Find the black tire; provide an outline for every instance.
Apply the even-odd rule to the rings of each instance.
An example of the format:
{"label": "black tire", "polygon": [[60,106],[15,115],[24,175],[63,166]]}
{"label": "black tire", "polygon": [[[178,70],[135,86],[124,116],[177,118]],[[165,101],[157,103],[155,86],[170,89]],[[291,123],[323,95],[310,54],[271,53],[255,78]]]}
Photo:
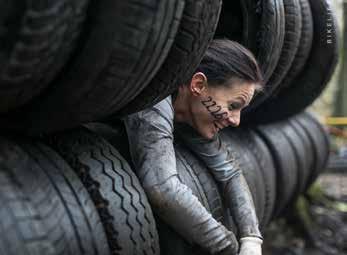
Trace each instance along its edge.
{"label": "black tire", "polygon": [[[259,108],[252,111],[242,122],[255,123],[268,123],[285,119],[301,112],[315,100],[321,93],[331,78],[336,66],[338,58],[338,30],[336,21],[329,2],[325,0],[310,0],[310,4],[313,17],[314,33],[312,49],[309,57],[303,70],[288,88],[280,91],[277,97],[263,103]],[[330,30],[327,24],[332,25]]]}
{"label": "black tire", "polygon": [[313,19],[311,10],[309,0],[299,0],[300,3],[302,20],[301,35],[299,46],[297,52],[290,68],[285,77],[281,83],[281,88],[287,88],[291,83],[303,69],[309,56],[311,50],[313,37]]}
{"label": "black tire", "polygon": [[[1,162],[6,172],[12,179],[20,190],[26,195],[27,201],[36,211],[39,215],[37,220],[42,219],[44,230],[48,237],[53,243],[57,254],[83,255],[88,254],[100,254],[98,255],[110,254],[105,233],[98,214],[94,205],[90,198],[88,193],[78,178],[62,158],[49,148],[39,143],[23,140],[18,141],[13,139],[0,138]],[[31,232],[31,227],[25,230],[25,238],[35,237],[35,232]],[[20,207],[16,208],[15,215],[22,215],[23,212]],[[33,214],[29,211],[29,217]],[[17,254],[27,254],[21,252]]]}
{"label": "black tire", "polygon": [[239,42],[239,43],[244,44],[244,29],[243,31],[244,24],[243,20],[244,18],[244,14],[242,10],[241,3],[243,1],[223,1],[223,4],[215,35],[215,38],[228,38],[231,40]]}
{"label": "black tire", "polygon": [[297,168],[295,154],[288,141],[282,132],[278,128],[278,123],[273,125],[261,126],[256,127],[255,130],[259,136],[263,139],[269,149],[270,150],[274,160],[276,172],[276,180],[277,184],[275,208],[273,213],[272,218],[278,217],[280,215],[291,199],[297,185]]}
{"label": "black tire", "polygon": [[262,220],[264,216],[265,204],[265,190],[263,176],[261,173],[256,160],[252,153],[248,151],[238,137],[236,133],[234,133],[232,129],[227,129],[220,132],[221,139],[226,143],[228,151],[233,154],[235,158],[238,162],[241,169],[246,180],[253,198],[257,216],[259,220],[259,225],[263,226]]}
{"label": "black tire", "polygon": [[[194,155],[185,148],[179,143],[175,143],[176,160],[178,175],[181,182],[189,187],[202,204],[212,215],[216,220],[224,224],[228,228],[230,229],[229,223],[225,217],[224,219],[224,212],[222,200],[217,186],[213,178],[204,165],[196,159]],[[178,254],[181,255],[208,254],[197,246],[188,243],[181,237],[173,229],[163,222],[157,219],[160,239],[161,253],[167,255],[174,255]],[[234,225],[233,225],[231,230],[235,233],[236,229]],[[175,246],[175,249],[171,248]]]}
{"label": "black tire", "polygon": [[250,129],[235,129],[236,134],[242,142],[245,147],[253,154],[257,161],[257,164],[263,176],[262,180],[264,181],[265,197],[264,216],[260,221],[262,230],[266,227],[270,221],[273,214],[276,198],[276,172],[273,158],[270,151],[264,142],[255,132]]}
{"label": "black tire", "polygon": [[[228,215],[226,215],[223,207],[223,203],[217,186],[213,178],[206,167],[188,150],[180,142],[176,142],[175,145],[177,171],[178,171],[180,181],[189,187],[193,193],[205,207],[213,216],[216,220],[221,222],[229,229],[235,233],[238,233],[232,218]],[[169,226],[157,217],[156,219],[160,240],[161,253],[166,255],[175,254],[183,255],[184,254],[205,254],[199,247],[191,245],[187,242]],[[101,123],[95,123],[86,125],[88,128],[97,133],[107,140],[119,150],[126,158],[131,163],[131,159],[128,146],[128,142],[126,138],[126,132],[122,123],[112,127]],[[171,248],[175,246],[175,250]]]}
{"label": "black tire", "polygon": [[53,79],[62,68],[75,47],[84,21],[89,0],[75,0],[47,1],[43,2],[30,0],[22,1],[0,1],[0,64],[1,68],[0,75],[0,112],[5,112],[9,110],[22,105],[40,93]]}
{"label": "black tire", "polygon": [[330,137],[327,130],[326,129],[323,125],[324,124],[320,123],[316,117],[308,112],[307,112],[303,114],[307,119],[311,121],[317,129],[317,133],[316,138],[320,140],[319,153],[323,160],[322,159],[322,163],[320,166],[320,172],[319,174],[325,171],[326,169],[329,158],[331,141],[330,142]]}
{"label": "black tire", "polygon": [[[225,1],[222,11],[216,34],[217,37],[227,37],[242,44],[253,52],[256,57],[263,72],[266,83],[270,78],[280,58],[283,43],[284,43],[285,20],[285,16],[283,0],[278,1],[272,0],[259,1],[253,0],[244,0],[235,2]],[[259,96],[257,100],[262,100],[268,93]],[[255,105],[249,107],[257,107]],[[270,91],[273,88],[269,87]]]}
{"label": "black tire", "polygon": [[165,59],[173,43],[180,21],[183,12],[184,0],[162,0],[154,1],[150,0],[120,1],[107,0],[103,1],[95,0],[91,3],[87,28],[82,38],[80,47],[73,59],[51,87],[29,106],[22,109],[12,116],[6,116],[8,124],[30,133],[49,132],[70,128],[82,123],[100,119],[118,110],[138,94],[148,83],[155,74]]}
{"label": "black tire", "polygon": [[53,255],[57,254],[52,239],[50,239],[47,229],[44,224],[44,220],[31,203],[30,197],[27,196],[20,188],[14,177],[9,174],[5,169],[1,169],[0,174],[0,201],[1,205],[0,210],[0,254],[13,255],[23,254],[24,255],[35,255],[44,254]]}
{"label": "black tire", "polygon": [[213,38],[217,26],[222,4],[222,0],[186,0],[185,8],[179,29],[172,48],[168,56],[163,65],[148,86],[132,101],[121,110],[119,114],[123,115],[139,111],[150,106],[154,105],[169,95],[176,90],[178,86],[190,80],[192,75],[198,66],[209,44]]}
{"label": "black tire", "polygon": [[[175,145],[175,149],[177,161],[177,169],[180,177],[182,175],[182,182],[188,185],[189,187],[194,190],[193,194],[197,195],[200,201],[207,209],[213,216],[217,221],[221,222],[225,225],[222,199],[217,186],[211,174],[209,173],[207,168],[197,159],[181,144],[176,142]],[[188,184],[193,181],[195,184],[196,188]]]}
{"label": "black tire", "polygon": [[329,155],[330,143],[327,133],[319,122],[310,114],[305,112],[299,115],[296,119],[298,122],[306,132],[311,141],[312,146],[311,149],[314,153],[314,160],[315,164],[309,176],[305,189],[306,191],[310,187],[312,183],[314,183],[317,178],[319,174],[326,170]]}
{"label": "black tire", "polygon": [[292,197],[290,202],[289,202],[287,207],[293,206],[293,204],[297,198],[305,189],[306,181],[304,177],[305,173],[311,167],[307,164],[309,163],[305,155],[306,153],[303,141],[299,135],[295,131],[288,121],[279,124],[279,130],[284,134],[290,145],[293,150],[295,158],[296,167],[295,168],[297,172],[296,174],[297,178],[296,182],[297,186],[292,190]]}
{"label": "black tire", "polygon": [[47,142],[63,156],[79,176],[89,192],[98,210],[107,235],[112,254],[160,254],[159,241],[154,218],[146,196],[137,178],[123,158],[114,147],[102,138],[86,129],[80,129],[52,136],[47,138]]}
{"label": "black tire", "polygon": [[301,183],[302,181],[300,192],[304,192],[307,186],[308,180],[310,175],[314,168],[313,169],[314,163],[314,155],[313,146],[308,136],[302,126],[298,123],[296,119],[298,117],[294,117],[289,119],[289,125],[292,127],[299,137],[299,141],[300,139],[302,144],[302,149],[299,151],[303,150],[303,154],[299,155],[302,159],[301,160],[305,161],[306,166],[300,174],[300,178],[302,179]]}
{"label": "black tire", "polygon": [[271,100],[271,97],[275,96],[278,92],[281,86],[281,82],[287,73],[293,61],[298,48],[301,35],[302,20],[300,7],[299,0],[283,0],[285,21],[284,35],[284,39],[283,44],[277,64],[271,75],[268,79],[265,77],[266,86],[265,89],[265,94],[260,94],[260,96],[257,96],[254,101],[249,108],[246,108],[245,114],[247,119],[252,118],[252,114],[247,114],[252,110],[256,108],[261,108],[261,104],[266,100]]}
{"label": "black tire", "polygon": [[[247,16],[244,19],[244,30],[246,34],[245,39],[245,46],[253,51],[257,59],[263,74],[265,85],[268,82],[276,67],[280,57],[284,41],[285,29],[285,17],[283,0],[267,0],[263,1],[247,0],[241,3]],[[248,110],[254,109],[266,99],[270,96],[273,89],[272,87],[267,87],[263,93],[256,96],[248,108]]]}
{"label": "black tire", "polygon": [[[285,14],[285,34],[284,41],[281,53],[280,58],[276,67],[268,82],[267,86],[271,87],[273,92],[269,99],[274,95],[278,93],[282,86],[282,80],[287,74],[292,64],[298,50],[299,45],[301,36],[302,24],[301,8],[299,0],[283,0],[284,4]],[[271,93],[269,90],[267,93]]]}

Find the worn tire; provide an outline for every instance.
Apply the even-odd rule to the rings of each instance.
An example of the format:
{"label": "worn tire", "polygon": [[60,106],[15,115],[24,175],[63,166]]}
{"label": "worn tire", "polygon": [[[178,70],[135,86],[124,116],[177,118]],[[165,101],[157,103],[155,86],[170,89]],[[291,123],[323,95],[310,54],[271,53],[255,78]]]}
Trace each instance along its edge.
{"label": "worn tire", "polygon": [[295,167],[297,180],[296,181],[297,185],[292,192],[292,197],[287,206],[292,206],[297,198],[305,189],[306,182],[304,176],[305,173],[309,167],[307,158],[305,157],[306,153],[303,141],[299,135],[295,131],[288,121],[282,122],[279,126],[279,128],[286,138],[289,144],[293,150],[295,159]]}
{"label": "worn tire", "polygon": [[314,152],[312,143],[309,138],[302,126],[298,123],[296,119],[298,117],[293,117],[289,119],[289,124],[294,130],[297,134],[302,142],[303,155],[299,155],[305,160],[306,167],[300,174],[304,184],[303,188],[301,185],[301,189],[300,191],[301,193],[305,191],[308,180],[310,175],[314,168]]}
{"label": "worn tire", "polygon": [[282,132],[278,128],[278,124],[274,124],[272,125],[256,126],[255,130],[259,136],[263,139],[269,149],[270,150],[274,160],[276,172],[276,180],[277,184],[275,208],[273,213],[272,218],[274,218],[280,215],[291,199],[297,185],[297,168],[295,154],[288,141]]}
{"label": "worn tire", "polygon": [[301,30],[301,34],[299,46],[297,52],[290,68],[285,77],[281,83],[281,89],[289,87],[291,83],[303,69],[309,56],[311,50],[313,37],[313,20],[312,13],[310,7],[309,0],[299,0],[301,9],[302,23]]}
{"label": "worn tire", "polygon": [[243,25],[244,14],[241,7],[241,1],[223,1],[222,8],[215,35],[215,38],[227,38],[231,40],[236,41],[244,45],[244,29],[243,31],[244,23]]}
{"label": "worn tire", "polygon": [[117,1],[109,0],[101,1],[93,0],[90,7],[87,29],[82,37],[80,47],[64,72],[56,79],[55,83],[31,104],[15,113],[5,117],[9,125],[30,133],[47,133],[77,126],[78,124],[100,119],[118,110],[138,94],[148,83],[155,74],[165,59],[173,43],[180,21],[183,12],[184,0],[153,0]]}
{"label": "worn tire", "polygon": [[[264,75],[265,82],[268,81],[273,73],[280,58],[282,47],[284,42],[285,20],[285,16],[283,0],[278,1],[272,0],[259,1],[255,0],[244,0],[235,2],[225,1],[216,33],[217,37],[227,37],[240,43],[252,51],[256,57]],[[259,95],[256,100],[249,107],[253,109],[264,100],[265,100],[273,89],[270,85],[264,93]],[[234,25],[238,23],[238,27]]]}
{"label": "worn tire", "polygon": [[[229,229],[236,233],[238,232],[231,217],[225,214],[223,207],[223,203],[217,186],[212,176],[203,164],[188,150],[179,142],[175,143],[176,163],[178,173],[180,181],[189,187],[192,191],[192,192],[212,215],[216,220],[221,222]],[[160,245],[162,254],[168,255],[173,254],[185,255],[192,254],[202,254],[206,253],[198,247],[192,245],[187,242],[169,226],[158,217],[156,219],[159,235]],[[130,163],[131,161],[126,134],[124,127],[121,123],[113,127],[99,123],[87,124],[88,128],[102,136],[117,148],[126,158]],[[171,248],[175,246],[175,250]]]}
{"label": "worn tire", "polygon": [[301,37],[302,23],[302,17],[301,8],[299,0],[283,0],[284,4],[285,14],[285,34],[284,41],[279,61],[272,75],[271,76],[267,86],[273,88],[272,94],[268,100],[270,100],[272,96],[276,95],[282,86],[282,80],[287,74],[292,64],[298,50],[299,45]]}
{"label": "worn tire", "polygon": [[21,106],[40,93],[53,79],[62,68],[67,61],[75,47],[84,21],[89,0],[35,1],[28,0],[24,1],[0,1],[0,64],[1,68],[0,75],[0,112],[6,112],[11,109]]}
{"label": "worn tire", "polygon": [[[303,70],[287,89],[281,90],[277,96],[271,100],[264,102],[259,108],[252,111],[249,117],[245,118],[242,122],[255,123],[268,123],[285,119],[299,113],[312,103],[321,93],[326,86],[332,75],[337,63],[338,57],[338,34],[337,24],[328,0],[310,0],[310,4],[313,16],[314,32],[313,43],[310,55]],[[332,28],[327,30],[327,24]]]}
{"label": "worn tire", "polygon": [[259,225],[263,226],[262,220],[264,216],[265,204],[265,190],[263,176],[259,168],[256,160],[253,154],[246,149],[244,144],[241,142],[236,133],[234,133],[232,129],[224,129],[220,134],[221,139],[225,142],[228,151],[233,154],[239,165],[250,189],[255,207],[257,216],[259,220]]}
{"label": "worn tire", "polygon": [[253,130],[249,129],[235,129],[234,131],[248,151],[250,151],[256,159],[260,170],[262,174],[264,183],[263,183],[265,191],[265,197],[264,214],[262,219],[260,219],[261,225],[260,227],[263,229],[267,226],[270,221],[273,214],[276,198],[276,172],[273,158],[270,151],[264,142]]}
{"label": "worn tire", "polygon": [[[267,0],[263,1],[247,0],[242,2],[242,4],[244,11],[247,15],[244,19],[245,46],[252,50],[258,61],[264,77],[264,83],[267,84],[277,65],[281,55],[282,47],[284,42],[285,28],[285,17],[283,0]],[[246,110],[251,110],[257,108],[260,104],[270,96],[274,88],[269,86],[265,88],[264,93],[258,94]]]}
{"label": "worn tire", "polygon": [[154,218],[146,196],[137,178],[123,158],[113,146],[99,136],[86,129],[80,129],[52,136],[47,138],[47,142],[63,156],[79,176],[89,192],[100,214],[108,239],[112,254],[122,254],[126,255],[131,254],[160,254],[159,241]]}
{"label": "worn tire", "polygon": [[[61,157],[49,148],[37,142],[28,141],[24,139],[14,139],[0,138],[1,162],[6,172],[15,182],[27,198],[27,202],[35,209],[38,214],[37,220],[41,219],[44,227],[44,232],[53,243],[57,254],[68,254],[72,255],[81,254],[100,254],[98,255],[110,254],[105,233],[96,209],[87,191],[72,170]],[[34,229],[29,228],[25,230],[26,238],[36,234]],[[24,212],[19,206],[14,214],[22,215]],[[28,216],[30,217],[31,211]]]}
{"label": "worn tire", "polygon": [[213,38],[217,25],[221,9],[222,0],[186,0],[185,8],[179,29],[172,47],[167,58],[153,79],[145,89],[132,101],[121,110],[119,114],[123,115],[139,111],[150,106],[154,105],[169,95],[176,90],[178,86],[190,80],[192,75],[198,66],[209,44]]}
{"label": "worn tire", "polygon": [[[214,218],[236,233],[236,229],[234,225],[230,228],[229,223],[225,217],[224,212],[222,199],[217,186],[213,178],[204,165],[190,152],[184,146],[179,143],[175,143],[175,147],[178,176],[182,183],[188,186],[206,209],[211,213]],[[199,247],[188,243],[166,224],[159,220],[158,226],[160,238],[161,250],[163,254],[170,255],[179,255],[208,254],[204,251]],[[175,250],[171,248],[175,246]]]}
{"label": "worn tire", "polygon": [[13,255],[23,254],[26,255],[37,255],[44,254],[53,255],[57,254],[56,250],[54,247],[54,240],[50,238],[47,227],[45,227],[43,218],[33,205],[30,197],[21,190],[20,186],[16,180],[15,176],[13,176],[4,169],[3,158],[0,159],[2,168],[0,171],[0,201],[1,205],[0,210],[0,254]]}
{"label": "worn tire", "polygon": [[277,94],[281,86],[281,82],[286,75],[293,61],[298,48],[301,35],[302,20],[300,7],[299,0],[283,0],[285,21],[284,35],[284,39],[283,44],[277,64],[271,75],[267,80],[265,76],[266,85],[265,89],[265,93],[255,97],[254,101],[249,108],[246,108],[245,113],[247,119],[252,118],[252,114],[251,110],[261,108],[262,103],[267,100],[271,100],[271,98]]}
{"label": "worn tire", "polygon": [[297,121],[306,132],[311,141],[311,149],[314,153],[314,160],[315,164],[309,176],[308,180],[306,184],[305,190],[307,190],[310,186],[316,180],[320,173],[321,173],[326,169],[329,155],[330,143],[327,133],[324,129],[322,125],[310,114],[305,112],[299,115],[296,119]]}

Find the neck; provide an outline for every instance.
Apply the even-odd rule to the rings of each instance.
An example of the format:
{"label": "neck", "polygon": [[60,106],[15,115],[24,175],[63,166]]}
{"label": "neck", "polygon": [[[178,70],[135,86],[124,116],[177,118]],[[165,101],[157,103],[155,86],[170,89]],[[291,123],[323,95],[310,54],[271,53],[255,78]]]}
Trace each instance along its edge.
{"label": "neck", "polygon": [[174,117],[175,121],[180,122],[184,122],[189,124],[188,120],[190,119],[189,116],[188,101],[188,97],[185,92],[184,89],[185,88],[179,87],[176,99],[173,103],[174,113]]}

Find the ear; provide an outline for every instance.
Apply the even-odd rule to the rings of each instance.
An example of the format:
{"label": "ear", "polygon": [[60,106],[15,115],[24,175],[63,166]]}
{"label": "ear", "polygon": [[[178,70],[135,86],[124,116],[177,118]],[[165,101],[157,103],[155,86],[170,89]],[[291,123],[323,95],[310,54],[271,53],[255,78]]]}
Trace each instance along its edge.
{"label": "ear", "polygon": [[191,93],[196,96],[200,96],[200,95],[207,90],[207,78],[205,74],[201,72],[197,72],[199,73],[195,73],[192,78],[191,81],[189,88]]}

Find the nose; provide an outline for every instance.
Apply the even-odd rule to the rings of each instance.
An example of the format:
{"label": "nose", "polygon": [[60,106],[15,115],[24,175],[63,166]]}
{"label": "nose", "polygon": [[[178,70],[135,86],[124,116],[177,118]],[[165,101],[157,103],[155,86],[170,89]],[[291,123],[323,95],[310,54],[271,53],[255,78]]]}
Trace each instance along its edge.
{"label": "nose", "polygon": [[232,115],[228,117],[228,121],[229,125],[234,126],[232,127],[236,127],[239,126],[240,122],[240,111],[236,112],[234,112],[231,114]]}

